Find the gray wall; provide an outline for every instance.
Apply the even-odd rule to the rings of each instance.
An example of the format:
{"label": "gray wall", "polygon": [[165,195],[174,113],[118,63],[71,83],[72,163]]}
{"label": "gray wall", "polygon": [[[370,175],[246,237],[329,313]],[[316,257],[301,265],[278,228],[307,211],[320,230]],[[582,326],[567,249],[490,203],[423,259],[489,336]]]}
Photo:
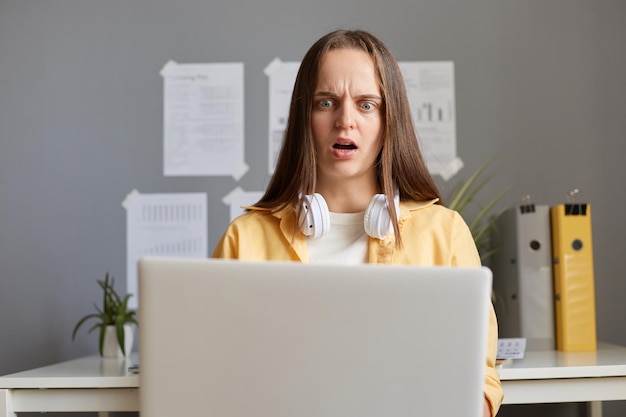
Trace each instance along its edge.
{"label": "gray wall", "polygon": [[[623,182],[626,121],[626,3],[621,0],[346,0],[342,1],[252,0],[205,1],[201,0],[0,0],[0,375],[96,352],[96,337],[83,332],[75,343],[69,338],[77,318],[90,311],[99,294],[95,281],[108,271],[117,277],[121,289],[125,281],[125,213],[120,203],[133,187],[143,192],[207,192],[209,196],[209,251],[213,248],[228,221],[230,212],[220,199],[236,185],[253,192],[267,185],[267,80],[262,70],[275,57],[299,61],[310,44],[325,32],[340,27],[369,29],[387,42],[401,60],[453,60],[456,66],[458,153],[467,165],[456,178],[465,178],[489,157],[497,156],[496,177],[489,185],[485,198],[509,184],[514,187],[502,206],[517,204],[521,196],[530,193],[537,204],[560,204],[569,190],[580,187],[583,200],[592,204],[596,278],[598,338],[602,340],[626,345],[623,323],[626,317],[623,242],[626,230],[621,211],[626,205]],[[251,169],[238,183],[229,177],[171,178],[162,177],[162,80],[158,71],[170,59],[180,62],[245,62],[246,161]],[[531,407],[532,415],[579,415],[582,407],[577,405]],[[619,402],[604,405],[605,416],[625,415],[626,404]],[[506,407],[500,415],[526,414],[524,407]]]}

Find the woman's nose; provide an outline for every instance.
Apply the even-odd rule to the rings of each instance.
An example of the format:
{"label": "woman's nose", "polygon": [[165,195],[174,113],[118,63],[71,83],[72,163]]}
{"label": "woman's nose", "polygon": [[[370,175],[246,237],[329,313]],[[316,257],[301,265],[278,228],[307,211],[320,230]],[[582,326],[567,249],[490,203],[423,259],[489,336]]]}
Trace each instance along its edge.
{"label": "woman's nose", "polygon": [[348,105],[342,105],[337,111],[336,126],[339,128],[350,129],[354,127],[354,120],[353,109]]}

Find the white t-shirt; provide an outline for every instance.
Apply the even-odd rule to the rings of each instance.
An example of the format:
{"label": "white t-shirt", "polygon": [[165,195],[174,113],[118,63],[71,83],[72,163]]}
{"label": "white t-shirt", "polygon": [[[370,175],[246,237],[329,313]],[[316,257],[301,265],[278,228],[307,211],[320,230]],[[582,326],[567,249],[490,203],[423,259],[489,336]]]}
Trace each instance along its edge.
{"label": "white t-shirt", "polygon": [[306,238],[309,257],[311,263],[325,263],[358,264],[366,263],[368,259],[368,252],[367,254],[369,236],[365,233],[363,220],[364,218],[364,212],[356,213],[336,213],[330,212],[330,227],[328,233],[323,237],[316,239]]}

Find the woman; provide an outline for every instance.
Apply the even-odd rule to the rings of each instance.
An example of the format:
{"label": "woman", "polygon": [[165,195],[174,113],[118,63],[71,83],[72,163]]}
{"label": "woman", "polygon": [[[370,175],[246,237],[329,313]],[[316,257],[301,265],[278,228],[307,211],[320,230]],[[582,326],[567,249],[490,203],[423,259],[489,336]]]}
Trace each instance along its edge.
{"label": "woman", "polygon": [[[292,96],[288,124],[275,172],[263,197],[242,216],[233,221],[216,247],[212,257],[258,260],[462,266],[480,266],[480,258],[468,227],[457,213],[442,206],[438,190],[422,158],[413,126],[404,82],[395,57],[381,41],[367,32],[339,30],[325,35],[313,45],[302,60]],[[485,416],[495,416],[502,400],[502,391],[495,367],[497,324],[492,307],[485,375]]]}

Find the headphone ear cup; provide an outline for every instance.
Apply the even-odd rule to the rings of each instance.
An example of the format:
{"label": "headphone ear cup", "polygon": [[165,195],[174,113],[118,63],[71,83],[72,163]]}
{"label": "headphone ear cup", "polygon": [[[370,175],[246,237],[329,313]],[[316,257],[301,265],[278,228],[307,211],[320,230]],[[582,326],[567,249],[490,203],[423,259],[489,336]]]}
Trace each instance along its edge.
{"label": "headphone ear cup", "polygon": [[311,195],[306,195],[304,198],[303,205],[300,210],[299,217],[299,223],[303,234],[308,237],[315,239],[324,236],[328,231],[330,227],[330,213],[326,202],[322,195],[318,193]]}
{"label": "headphone ear cup", "polygon": [[[370,236],[381,240],[393,234],[393,225],[389,213],[386,197],[384,194],[376,194],[370,202],[364,216],[364,228],[366,233]],[[397,215],[399,212],[399,198],[396,194],[394,201]]]}

